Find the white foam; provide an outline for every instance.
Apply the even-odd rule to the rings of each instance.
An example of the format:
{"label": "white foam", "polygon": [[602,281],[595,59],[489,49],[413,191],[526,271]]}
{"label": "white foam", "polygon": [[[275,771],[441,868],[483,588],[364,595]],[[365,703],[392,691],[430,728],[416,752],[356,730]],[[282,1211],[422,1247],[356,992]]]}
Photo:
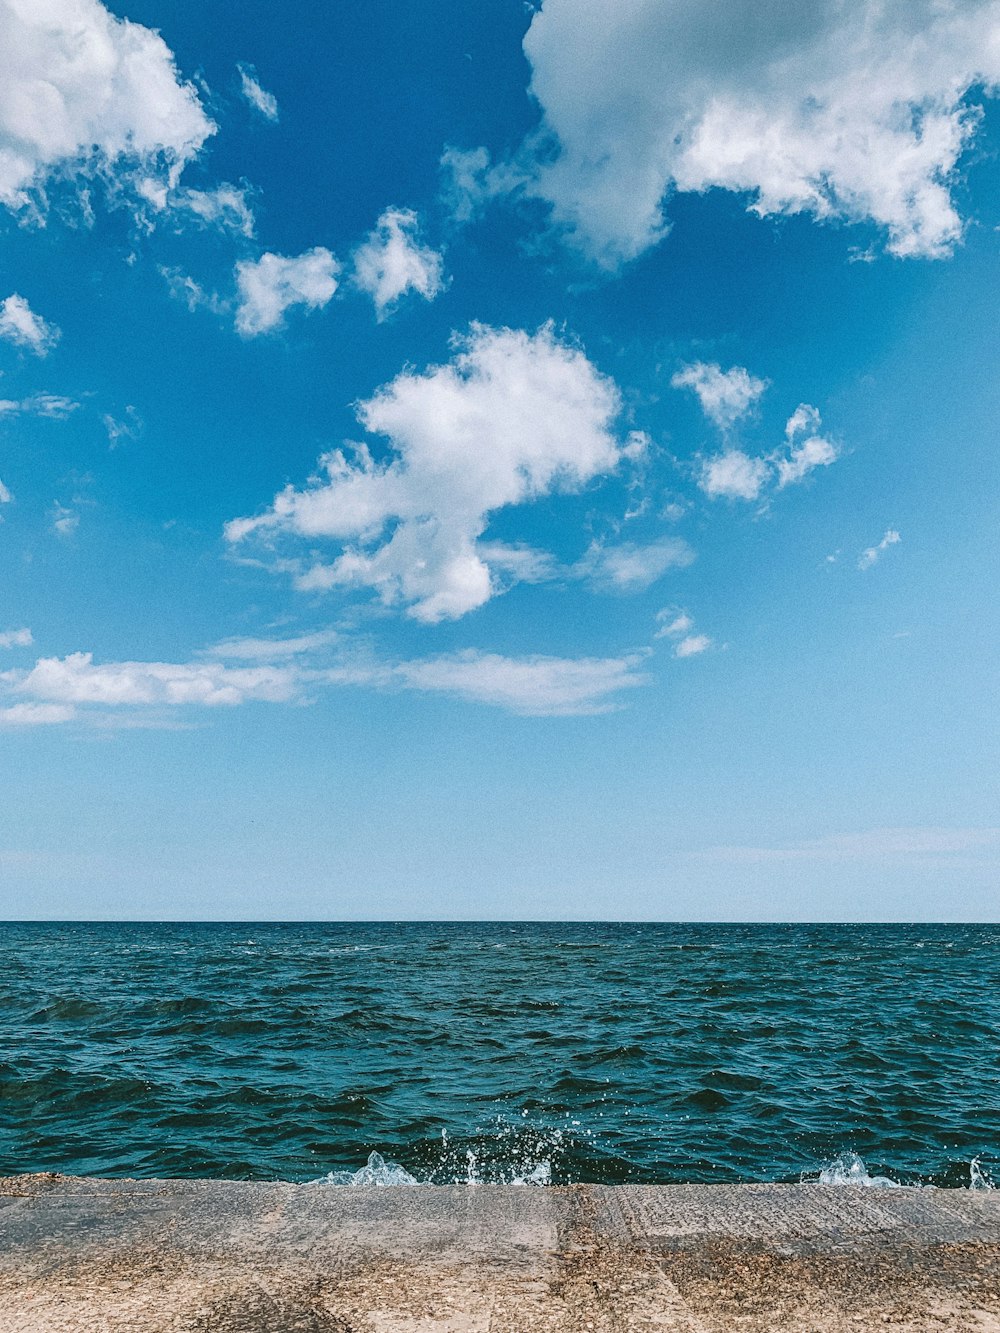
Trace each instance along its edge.
{"label": "white foam", "polygon": [[[436,1176],[439,1183],[476,1185],[484,1183],[500,1183],[518,1186],[547,1186],[551,1184],[552,1173],[551,1162],[547,1160],[527,1161],[515,1166],[492,1166],[485,1175],[475,1153],[468,1149],[464,1172],[456,1171],[452,1179],[445,1181]],[[379,1152],[372,1152],[365,1166],[357,1170],[340,1170],[332,1171],[310,1183],[346,1187],[408,1187],[424,1185],[432,1182],[417,1178],[396,1162],[385,1159]]]}
{"label": "white foam", "polygon": [[332,1171],[313,1183],[352,1187],[372,1186],[379,1187],[402,1186],[416,1186],[422,1183],[396,1162],[387,1161],[380,1153],[372,1151],[365,1166],[353,1172],[349,1170]]}
{"label": "white foam", "polygon": [[886,1176],[870,1174],[864,1161],[859,1155],[853,1152],[843,1152],[821,1169],[818,1179],[821,1184],[833,1186],[851,1186],[867,1188],[894,1189],[902,1187],[900,1183]]}

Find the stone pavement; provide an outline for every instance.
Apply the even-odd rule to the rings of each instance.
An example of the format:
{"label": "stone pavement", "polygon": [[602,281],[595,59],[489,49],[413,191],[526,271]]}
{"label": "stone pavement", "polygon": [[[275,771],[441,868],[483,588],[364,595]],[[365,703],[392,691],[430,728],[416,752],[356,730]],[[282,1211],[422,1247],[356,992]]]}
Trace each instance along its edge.
{"label": "stone pavement", "polygon": [[0,1180],[0,1333],[415,1333],[825,1333],[892,1328],[898,1333],[1000,1333],[1000,1193],[907,1189],[881,1191],[817,1185],[550,1187],[491,1186],[348,1188],[317,1184],[106,1180],[26,1175]]}

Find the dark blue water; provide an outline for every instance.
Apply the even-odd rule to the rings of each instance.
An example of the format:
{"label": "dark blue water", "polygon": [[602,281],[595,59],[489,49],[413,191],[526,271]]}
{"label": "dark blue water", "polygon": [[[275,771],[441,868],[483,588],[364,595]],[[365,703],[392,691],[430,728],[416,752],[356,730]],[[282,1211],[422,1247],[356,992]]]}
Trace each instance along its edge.
{"label": "dark blue water", "polygon": [[860,1154],[870,1172],[906,1182],[968,1185],[972,1159],[994,1174],[1000,1153],[1000,927],[505,924],[0,925],[0,1174],[51,1169],[68,1173],[309,1179],[359,1169],[376,1150],[421,1180],[506,1179],[663,1182],[800,1179],[847,1151]]}

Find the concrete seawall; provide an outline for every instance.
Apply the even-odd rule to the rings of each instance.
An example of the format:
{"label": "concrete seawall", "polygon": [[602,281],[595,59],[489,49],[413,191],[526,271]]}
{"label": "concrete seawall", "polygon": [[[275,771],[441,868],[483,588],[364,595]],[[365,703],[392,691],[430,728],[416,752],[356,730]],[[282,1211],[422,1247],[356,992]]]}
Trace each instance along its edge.
{"label": "concrete seawall", "polygon": [[425,1333],[766,1333],[877,1329],[1000,1333],[1000,1193],[907,1189],[879,1191],[809,1185],[518,1188],[488,1185],[386,1189],[208,1181],[110,1181],[24,1175],[0,1181],[0,1333]]}

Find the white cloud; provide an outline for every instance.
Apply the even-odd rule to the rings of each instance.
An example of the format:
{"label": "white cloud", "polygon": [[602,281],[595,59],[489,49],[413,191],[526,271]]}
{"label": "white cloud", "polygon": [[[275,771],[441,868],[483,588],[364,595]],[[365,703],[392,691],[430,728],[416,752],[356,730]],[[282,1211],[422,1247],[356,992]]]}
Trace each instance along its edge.
{"label": "white cloud", "polygon": [[[785,431],[787,452],[776,451],[764,457],[754,457],[733,446],[702,462],[699,485],[709,497],[751,500],[759,499],[766,485],[775,480],[778,490],[802,481],[814,468],[831,465],[839,456],[839,449],[832,441],[818,434],[822,420],[817,408],[801,403],[787,421]],[[766,382],[749,378],[749,386],[744,380],[748,373],[740,367],[724,373],[717,366],[695,363],[673,378],[674,387],[694,387],[706,413],[722,431],[734,424],[766,386]]]}
{"label": "white cloud", "polygon": [[816,467],[831,465],[839,456],[839,451],[834,443],[818,434],[821,424],[820,414],[816,408],[807,404],[800,404],[786,423],[785,432],[789,447],[789,456],[776,458],[777,484],[779,489],[802,480]]}
{"label": "white cloud", "polygon": [[27,300],[15,292],[4,299],[0,307],[0,337],[31,350],[37,355],[43,356],[53,347],[60,337],[60,331],[32,310]]}
{"label": "white cloud", "polygon": [[204,706],[234,706],[250,700],[285,702],[293,698],[299,686],[293,671],[270,666],[232,668],[216,662],[191,663],[121,662],[94,664],[92,653],[76,652],[64,658],[41,658],[17,685],[17,691],[39,701],[70,705],[132,706],[197,704]]}
{"label": "white cloud", "polygon": [[[131,711],[170,710],[186,707],[234,707],[253,701],[299,704],[319,688],[361,687],[382,691],[408,690],[441,694],[533,716],[591,715],[621,707],[622,692],[648,683],[641,669],[644,653],[607,658],[511,657],[472,649],[435,657],[388,663],[363,654],[344,652],[332,667],[314,668],[288,660],[333,644],[333,635],[323,632],[293,640],[234,640],[216,646],[205,654],[255,661],[255,665],[236,667],[209,660],[181,663],[131,661],[96,664],[89,652],[39,660],[30,671],[0,673],[0,685],[19,701],[0,711],[0,723],[19,725],[81,721],[96,726],[150,724]],[[158,724],[169,725],[169,713]]]}
{"label": "white cloud", "polygon": [[236,266],[236,277],[239,299],[236,315],[236,327],[239,333],[248,337],[278,329],[283,326],[285,311],[296,304],[315,310],[326,305],[337,290],[338,263],[329,250],[323,247],[316,247],[293,258],[266,252],[256,261],[241,261]]}
{"label": "white cloud", "polygon": [[109,449],[114,450],[124,441],[136,441],[143,432],[143,423],[134,406],[127,405],[122,418],[116,418],[110,413],[102,414],[102,422],[108,437]]}
{"label": "white cloud", "polygon": [[216,314],[223,314],[230,307],[216,293],[207,291],[194,279],[178,268],[160,265],[158,271],[166,282],[171,297],[187,305],[188,310],[192,312],[200,308],[205,308]]}
{"label": "white cloud", "polygon": [[210,190],[185,188],[174,191],[168,198],[172,207],[190,213],[205,225],[233,232],[249,238],[253,236],[255,228],[255,218],[248,200],[248,190],[246,186],[239,187],[228,183],[224,183]]}
{"label": "white cloud", "polygon": [[538,656],[515,658],[469,650],[457,654],[401,664],[393,671],[393,679],[414,690],[441,692],[473,701],[492,704],[526,715],[585,715],[610,711],[620,705],[617,696],[624,690],[644,684],[648,679],[639,669],[643,659],[641,655],[605,659],[595,658],[572,659]]}
{"label": "white cloud", "polygon": [[0,632],[0,649],[7,649],[15,647],[26,647],[31,645],[33,641],[31,630],[27,627],[18,629]]}
{"label": "white cloud", "polygon": [[30,702],[23,702],[0,709],[0,726],[15,726],[56,725],[71,721],[75,715],[75,710],[69,706],[54,704],[38,704]]}
{"label": "white cloud", "polygon": [[[633,0],[623,8],[600,0],[544,0],[525,37],[524,49],[532,68],[531,89],[543,112],[543,125],[519,155],[520,175],[534,177],[530,189],[552,205],[555,220],[589,256],[610,268],[643,252],[669,229],[663,206],[672,192],[704,192],[715,187],[750,195],[750,209],[761,215],[798,213],[876,223],[895,255],[941,256],[955,244],[962,227],[951,193],[955,167],[980,122],[966,95],[980,85],[992,96],[1000,79],[1000,4],[995,0],[916,0],[888,5],[880,0],[788,0],[764,6],[757,0],[705,0],[688,4]],[[465,159],[466,197],[498,188],[487,161]]]}
{"label": "white cloud", "polygon": [[674,641],[674,656],[681,659],[700,654],[712,646],[712,639],[707,635],[694,632],[694,620],[687,611],[676,607],[665,607],[658,612],[656,618],[659,627],[654,636],[655,640],[666,638]]}
{"label": "white cloud", "polygon": [[711,498],[721,498],[755,500],[759,497],[771,470],[764,459],[751,457],[741,450],[734,449],[707,460],[703,464],[699,481],[700,488]]}
{"label": "white cloud", "polygon": [[386,604],[406,603],[410,615],[427,622],[458,617],[488,601],[498,587],[479,541],[493,512],[561,490],[575,490],[619,465],[622,449],[612,430],[622,402],[614,382],[597,371],[579,348],[558,338],[550,325],[534,334],[473,324],[468,335],[458,340],[452,361],[420,372],[406,370],[356,409],[365,430],[390,440],[392,455],[377,462],[365,446],[356,446],[352,458],[339,449],[320,458],[321,473],[302,488],[286,487],[263,516],[229,522],[225,535],[234,543],[252,534],[285,533],[340,542],[344,550],[331,564],[316,564],[297,580],[301,588],[314,590],[338,586],[372,586]]}
{"label": "white cloud", "polygon": [[80,407],[80,403],[66,396],[43,392],[39,392],[21,400],[0,399],[0,417],[8,415],[31,415],[50,419],[63,420]]}
{"label": "white cloud", "polygon": [[13,502],[13,495],[7,486],[0,480],[0,504],[5,504]]}
{"label": "white cloud", "polygon": [[685,635],[694,628],[694,620],[687,611],[674,607],[668,607],[660,610],[656,616],[656,621],[659,627],[654,636],[657,639],[668,637],[673,638]]}
{"label": "white cloud", "polygon": [[171,51],[157,33],[137,23],[116,18],[97,0],[0,0],[0,23],[4,36],[0,48],[0,203],[14,210],[43,208],[46,183],[52,177],[97,176],[114,168],[118,187],[127,179],[153,207],[163,207],[166,191],[176,185],[180,173],[215,129],[192,86],[180,80]]}
{"label": "white cloud", "polygon": [[711,646],[712,640],[706,634],[696,634],[686,636],[677,643],[674,652],[674,656],[681,659],[700,654],[705,651]]}
{"label": "white cloud", "polygon": [[642,591],[649,587],[671,569],[690,565],[694,559],[694,553],[686,542],[677,538],[667,538],[644,545],[630,542],[607,546],[595,542],[575,568],[576,576],[586,578],[600,589],[623,592]]}
{"label": "white cloud", "polygon": [[354,284],[372,297],[380,321],[387,316],[408,291],[414,291],[430,302],[444,289],[443,262],[441,254],[420,243],[418,215],[408,209],[387,209],[378,220],[375,228],[354,253]]}
{"label": "white cloud", "polygon": [[267,120],[275,123],[279,117],[278,103],[274,95],[264,90],[256,77],[256,71],[253,65],[245,62],[240,62],[237,67],[241,78],[241,92],[246,101]]}
{"label": "white cloud", "polygon": [[58,502],[54,502],[50,514],[50,520],[53,531],[62,538],[68,538],[74,535],[79,525],[80,519],[79,513],[68,507],[63,505]]}
{"label": "white cloud", "polygon": [[888,529],[878,544],[865,549],[858,558],[858,569],[865,570],[871,567],[880,559],[882,555],[890,546],[898,543],[902,540],[899,532],[893,529]]}
{"label": "white cloud", "polygon": [[483,146],[469,151],[448,146],[442,155],[441,162],[443,200],[452,218],[465,224],[478,214],[487,203],[519,191],[529,183],[531,175],[515,164],[507,162],[492,164],[489,153]]}
{"label": "white cloud", "polygon": [[781,846],[726,846],[710,848],[698,854],[700,859],[741,864],[807,861],[864,862],[902,861],[987,855],[1000,850],[1000,828],[974,828],[890,827],[802,840]]}
{"label": "white cloud", "polygon": [[703,412],[719,429],[725,431],[746,415],[769,386],[769,381],[754,376],[744,367],[735,366],[724,372],[718,363],[695,362],[684,366],[672,377],[671,383],[674,388],[690,388],[696,393]]}
{"label": "white cloud", "polygon": [[285,639],[272,639],[257,637],[233,638],[221,641],[206,651],[206,655],[224,659],[268,661],[282,660],[330,648],[339,637],[336,631],[329,630]]}

